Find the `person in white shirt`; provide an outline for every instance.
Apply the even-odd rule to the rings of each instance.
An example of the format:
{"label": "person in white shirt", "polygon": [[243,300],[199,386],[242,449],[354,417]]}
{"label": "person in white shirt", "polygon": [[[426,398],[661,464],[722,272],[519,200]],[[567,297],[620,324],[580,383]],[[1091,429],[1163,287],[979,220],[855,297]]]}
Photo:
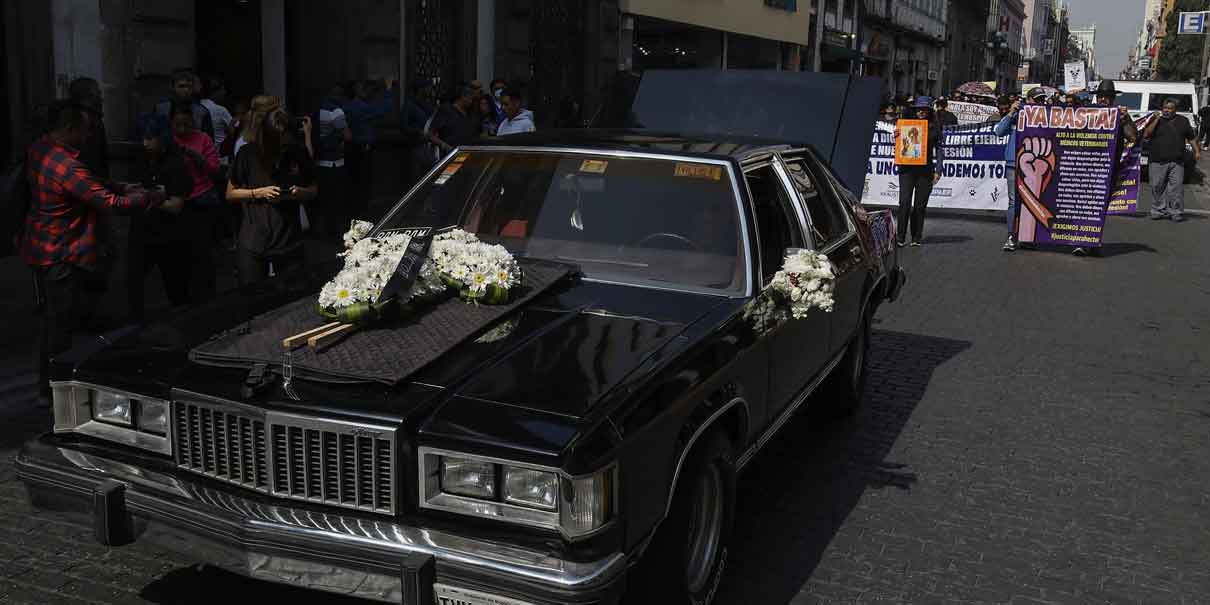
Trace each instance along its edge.
{"label": "person in white shirt", "polygon": [[[226,99],[226,92],[225,84],[222,79],[216,76],[212,76],[207,79],[206,86],[207,93],[200,103],[209,112],[213,126],[214,132],[213,142],[216,148],[221,148],[225,140],[230,135],[233,123],[233,118],[231,114],[223,105]],[[230,164],[228,156],[221,156],[220,165],[225,167]]]}
{"label": "person in white shirt", "polygon": [[506,89],[501,95],[501,102],[506,117],[500,124],[497,130],[497,135],[502,136],[535,131],[534,119],[532,111],[521,108],[521,96],[514,90]]}

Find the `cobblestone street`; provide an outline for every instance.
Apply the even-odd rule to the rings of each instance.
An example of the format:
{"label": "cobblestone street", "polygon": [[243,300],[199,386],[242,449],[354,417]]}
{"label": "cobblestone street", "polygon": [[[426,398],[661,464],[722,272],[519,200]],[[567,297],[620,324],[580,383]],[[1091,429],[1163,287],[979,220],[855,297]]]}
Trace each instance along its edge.
{"label": "cobblestone street", "polygon": [[[1000,221],[933,216],[924,247],[899,252],[910,278],[900,301],[883,307],[876,321],[864,407],[854,419],[822,423],[800,414],[765,449],[741,480],[735,538],[718,604],[868,602],[963,603],[1192,603],[1210,600],[1210,517],[1206,513],[1210,488],[1210,259],[1210,217],[1200,214],[1181,224],[1118,216],[1107,224],[1107,244],[1100,258],[1039,251],[1000,252],[1005,229]],[[111,549],[96,545],[91,528],[57,521],[32,511],[12,470],[12,454],[23,440],[49,427],[48,411],[35,409],[30,365],[33,324],[25,288],[0,294],[0,312],[18,320],[6,332],[0,398],[0,603],[91,603],[348,602],[193,566],[189,558],[136,545]],[[0,261],[5,283],[24,285],[22,269],[11,258]]]}

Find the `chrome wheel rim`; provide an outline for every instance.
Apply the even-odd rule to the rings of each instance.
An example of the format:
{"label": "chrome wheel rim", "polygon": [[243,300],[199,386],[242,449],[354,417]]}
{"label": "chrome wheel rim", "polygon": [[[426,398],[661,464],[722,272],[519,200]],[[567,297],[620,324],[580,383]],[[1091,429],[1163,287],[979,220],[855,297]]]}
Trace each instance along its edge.
{"label": "chrome wheel rim", "polygon": [[713,463],[698,478],[694,485],[693,500],[688,537],[688,562],[686,570],[686,579],[689,590],[693,593],[701,592],[708,582],[720,549],[723,520],[723,480],[720,470]]}

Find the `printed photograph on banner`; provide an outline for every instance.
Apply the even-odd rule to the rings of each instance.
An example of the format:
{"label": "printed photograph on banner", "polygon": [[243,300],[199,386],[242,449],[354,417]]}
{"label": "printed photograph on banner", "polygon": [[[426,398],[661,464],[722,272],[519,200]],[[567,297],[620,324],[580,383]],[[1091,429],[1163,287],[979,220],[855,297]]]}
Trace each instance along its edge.
{"label": "printed photograph on banner", "polygon": [[928,120],[899,119],[896,126],[895,163],[899,165],[914,166],[922,166],[927,164],[928,134]]}
{"label": "printed photograph on banner", "polygon": [[1112,190],[1115,166],[1118,160],[1118,109],[1101,107],[1028,106],[1020,112],[1017,131],[1015,192],[1022,207],[1018,227],[1018,241],[1081,247],[1101,246],[1109,198]]}

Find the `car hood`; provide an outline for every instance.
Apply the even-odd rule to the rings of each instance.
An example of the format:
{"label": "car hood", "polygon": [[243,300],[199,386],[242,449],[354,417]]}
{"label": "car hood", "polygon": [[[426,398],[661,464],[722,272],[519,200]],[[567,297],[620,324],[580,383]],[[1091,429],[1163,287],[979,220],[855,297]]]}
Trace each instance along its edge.
{"label": "car hood", "polygon": [[221,301],[175,315],[171,320],[125,330],[70,361],[74,379],[152,396],[171,397],[185,391],[271,408],[378,421],[409,421],[434,426],[451,421],[464,426],[471,417],[488,423],[492,415],[532,418],[566,427],[576,426],[608,392],[642,365],[643,361],[675,339],[686,327],[726,300],[720,297],[581,281],[554,288],[500,321],[479,339],[463,342],[397,386],[374,383],[334,384],[295,380],[290,398],[277,383],[247,398],[240,392],[249,370],[198,365],[187,360],[188,349],[210,336],[278,303],[277,299],[253,301],[246,298]]}

